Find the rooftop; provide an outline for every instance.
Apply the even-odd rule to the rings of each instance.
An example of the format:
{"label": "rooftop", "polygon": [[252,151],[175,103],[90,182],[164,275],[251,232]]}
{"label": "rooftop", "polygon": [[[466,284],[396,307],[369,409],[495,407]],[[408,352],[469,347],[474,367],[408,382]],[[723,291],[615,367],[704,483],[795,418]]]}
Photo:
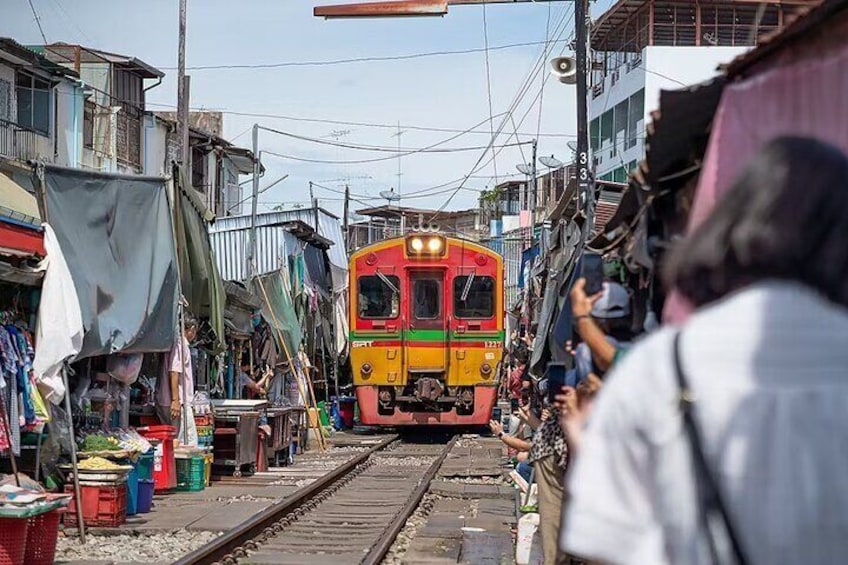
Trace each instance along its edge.
{"label": "rooftop", "polygon": [[620,0],[593,23],[591,35],[592,48],[599,51],[614,52],[640,52],[647,45],[734,46],[753,45],[753,35],[759,37],[782,27],[786,16],[790,16],[800,9],[818,4],[821,0],[701,0],[697,1],[665,0]]}
{"label": "rooftop", "polygon": [[9,61],[14,64],[21,65],[26,65],[40,68],[55,75],[62,75],[77,78],[79,74],[73,70],[58,64],[50,60],[43,55],[36,49],[25,46],[10,38],[4,37],[0,37],[0,58]]}
{"label": "rooftop", "polygon": [[153,79],[165,77],[165,73],[137,58],[126,56],[73,44],[58,42],[41,47],[46,57],[55,62],[66,66],[70,65],[78,71],[78,64],[87,63],[108,63],[122,67],[126,70],[132,71],[146,79]]}
{"label": "rooftop", "polygon": [[473,209],[458,211],[441,211],[429,209],[423,209],[386,205],[358,210],[355,213],[366,216],[389,218],[396,218],[402,216],[408,217],[411,216],[423,215],[428,218],[445,220],[448,219],[455,219],[472,215],[476,215],[477,210]]}

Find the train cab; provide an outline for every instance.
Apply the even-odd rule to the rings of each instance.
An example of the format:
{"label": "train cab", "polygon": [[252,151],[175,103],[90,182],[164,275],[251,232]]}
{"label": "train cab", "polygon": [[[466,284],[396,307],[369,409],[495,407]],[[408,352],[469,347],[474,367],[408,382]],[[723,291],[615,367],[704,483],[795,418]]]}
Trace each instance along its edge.
{"label": "train cab", "polygon": [[503,351],[504,329],[503,262],[498,254],[476,243],[433,232],[420,232],[370,245],[354,253],[350,260],[350,337],[353,378],[362,421],[366,425],[483,425],[488,422],[497,398],[497,367]]}

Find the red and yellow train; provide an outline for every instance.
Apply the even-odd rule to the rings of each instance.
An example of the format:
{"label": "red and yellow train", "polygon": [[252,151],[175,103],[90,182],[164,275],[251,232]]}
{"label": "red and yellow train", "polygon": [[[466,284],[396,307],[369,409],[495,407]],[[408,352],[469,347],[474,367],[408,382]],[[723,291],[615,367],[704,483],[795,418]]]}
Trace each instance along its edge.
{"label": "red and yellow train", "polygon": [[504,343],[504,294],[503,263],[500,255],[478,244],[432,232],[422,232],[373,244],[354,252],[350,259],[350,354],[354,385],[363,425],[380,426],[425,425],[486,425],[497,401],[498,370]]}

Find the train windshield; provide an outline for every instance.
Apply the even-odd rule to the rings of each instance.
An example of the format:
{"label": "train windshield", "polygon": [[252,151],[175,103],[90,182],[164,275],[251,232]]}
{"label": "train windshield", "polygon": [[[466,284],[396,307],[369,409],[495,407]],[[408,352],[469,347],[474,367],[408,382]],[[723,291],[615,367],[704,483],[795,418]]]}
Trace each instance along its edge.
{"label": "train windshield", "polygon": [[457,318],[490,318],[494,315],[495,301],[495,281],[492,277],[484,276],[477,276],[473,275],[467,276],[457,276],[453,281],[454,313]]}
{"label": "train windshield", "polygon": [[441,302],[440,281],[432,278],[418,278],[413,281],[414,310],[413,314],[416,319],[423,320],[432,320],[440,317],[440,306]]}
{"label": "train windshield", "polygon": [[399,287],[399,277],[392,275],[386,275],[363,276],[358,278],[358,310],[360,318],[369,319],[389,319],[398,317],[400,300]]}

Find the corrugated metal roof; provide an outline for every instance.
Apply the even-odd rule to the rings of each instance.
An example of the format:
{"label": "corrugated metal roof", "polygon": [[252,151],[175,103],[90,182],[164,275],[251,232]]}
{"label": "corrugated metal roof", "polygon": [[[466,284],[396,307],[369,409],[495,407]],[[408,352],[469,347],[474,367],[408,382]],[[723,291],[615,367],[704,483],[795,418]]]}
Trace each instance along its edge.
{"label": "corrugated metal roof", "polygon": [[[340,222],[338,217],[318,207],[318,234],[334,243],[327,252],[331,264],[340,269],[347,270],[348,261]],[[315,208],[305,208],[293,210],[268,212],[257,214],[256,226],[273,226],[296,220],[299,220],[314,227],[315,223]],[[251,224],[251,216],[247,215],[219,217],[214,224],[209,227],[210,235],[235,230],[247,230],[248,234]]]}
{"label": "corrugated metal roof", "polygon": [[[249,273],[246,263],[247,250],[249,245],[250,229],[249,227],[219,232],[210,232],[210,240],[221,276],[224,280],[241,281],[247,280]],[[274,272],[287,264],[287,257],[294,254],[298,254],[302,244],[295,236],[278,226],[258,226],[256,232],[256,264],[257,274],[264,274]]]}
{"label": "corrugated metal roof", "polygon": [[[287,230],[283,225],[298,220],[314,227],[315,211],[311,208],[295,210],[263,213],[256,216],[256,260],[257,273],[261,274],[273,272],[286,264],[285,258],[293,254],[299,253],[303,243]],[[214,251],[219,270],[223,279],[242,281],[248,278],[246,259],[250,236],[251,215],[220,217],[214,224],[209,225],[210,240]],[[319,235],[333,242],[327,252],[330,264],[342,271],[347,272],[347,260],[340,222],[337,217],[319,208],[318,211]]]}

